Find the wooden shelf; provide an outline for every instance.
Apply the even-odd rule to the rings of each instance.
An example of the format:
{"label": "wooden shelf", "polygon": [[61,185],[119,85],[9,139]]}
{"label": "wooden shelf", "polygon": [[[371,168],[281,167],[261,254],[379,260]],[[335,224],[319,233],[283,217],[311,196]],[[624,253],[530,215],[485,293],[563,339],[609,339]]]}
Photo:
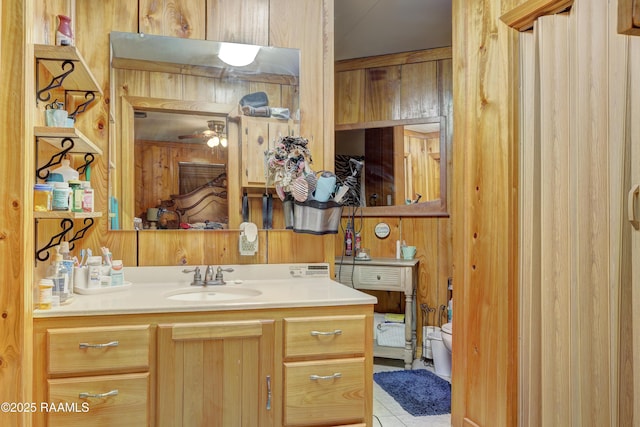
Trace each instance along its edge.
{"label": "wooden shelf", "polygon": [[64,80],[64,88],[67,90],[73,90],[98,93],[102,96],[103,92],[98,82],[90,71],[84,59],[80,54],[75,46],[62,46],[34,44],[35,56],[53,76],[58,76],[68,70],[62,68],[62,64],[66,60],[74,62],[75,68],[73,72]]}
{"label": "wooden shelf", "polygon": [[76,128],[41,126],[34,128],[34,133],[38,140],[42,140],[59,149],[63,149],[62,142],[63,138],[69,138],[73,140],[75,145],[71,152],[76,153],[91,153],[101,155],[103,154],[102,150],[92,142],[82,133]]}
{"label": "wooden shelf", "polygon": [[80,212],[60,211],[36,212],[33,213],[35,219],[62,219],[66,218],[71,219],[97,218],[102,217],[102,212]]}

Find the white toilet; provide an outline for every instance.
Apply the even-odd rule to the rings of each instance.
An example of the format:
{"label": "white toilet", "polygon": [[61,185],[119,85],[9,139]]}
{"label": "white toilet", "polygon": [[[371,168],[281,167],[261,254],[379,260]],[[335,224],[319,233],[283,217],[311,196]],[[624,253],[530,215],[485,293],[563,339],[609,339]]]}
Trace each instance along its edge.
{"label": "white toilet", "polygon": [[441,329],[442,335],[442,340],[444,345],[448,351],[450,356],[451,356],[452,350],[452,323],[447,323],[442,325]]}
{"label": "white toilet", "polygon": [[[449,337],[449,346],[450,344],[451,335],[444,333],[444,329],[428,333],[428,338],[431,342],[435,372],[439,376],[448,380],[451,376],[451,353],[450,349],[446,347],[445,340],[446,335]],[[442,328],[446,326],[444,324]]]}

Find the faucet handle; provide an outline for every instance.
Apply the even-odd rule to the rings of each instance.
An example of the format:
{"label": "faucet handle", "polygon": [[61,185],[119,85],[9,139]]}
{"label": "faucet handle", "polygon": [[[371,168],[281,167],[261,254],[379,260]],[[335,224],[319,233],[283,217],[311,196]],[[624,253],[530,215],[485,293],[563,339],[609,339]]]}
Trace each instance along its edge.
{"label": "faucet handle", "polygon": [[203,284],[199,266],[197,266],[193,269],[183,269],[182,272],[185,273],[189,273],[193,272],[194,274],[192,285],[198,286]]}
{"label": "faucet handle", "polygon": [[235,270],[232,268],[223,268],[219,266],[217,267],[216,273],[215,280],[220,282],[221,284],[225,284],[223,276],[223,272],[232,272]]}

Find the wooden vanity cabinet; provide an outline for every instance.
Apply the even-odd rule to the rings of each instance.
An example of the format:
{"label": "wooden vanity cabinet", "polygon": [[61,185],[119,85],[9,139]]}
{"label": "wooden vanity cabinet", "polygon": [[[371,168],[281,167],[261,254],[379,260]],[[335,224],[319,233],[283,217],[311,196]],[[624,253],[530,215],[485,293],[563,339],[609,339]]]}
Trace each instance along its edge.
{"label": "wooden vanity cabinet", "polygon": [[86,425],[89,416],[92,426],[144,426],[150,424],[150,348],[151,344],[150,325],[125,325],[127,326],[48,328],[36,334],[35,358],[40,369],[36,369],[36,375],[42,374],[40,381],[36,378],[35,392],[38,409],[34,414],[34,425],[45,426],[77,426]]}
{"label": "wooden vanity cabinet", "polygon": [[[34,318],[34,402],[90,402],[89,412],[35,413],[33,425],[42,426],[106,425],[111,426],[181,426],[210,425],[229,427],[333,426],[372,427],[373,383],[373,305],[349,306],[292,307],[249,310],[39,318]],[[80,343],[99,344],[103,346],[80,349]],[[79,397],[80,393],[104,394],[102,397]],[[116,389],[118,395],[106,395]]]}
{"label": "wooden vanity cabinet", "polygon": [[274,354],[274,320],[240,320],[230,321],[164,324],[158,327],[158,390],[158,410],[157,425],[170,427],[207,425],[216,426],[250,426],[261,427],[274,426],[274,417],[272,381],[275,373]]}

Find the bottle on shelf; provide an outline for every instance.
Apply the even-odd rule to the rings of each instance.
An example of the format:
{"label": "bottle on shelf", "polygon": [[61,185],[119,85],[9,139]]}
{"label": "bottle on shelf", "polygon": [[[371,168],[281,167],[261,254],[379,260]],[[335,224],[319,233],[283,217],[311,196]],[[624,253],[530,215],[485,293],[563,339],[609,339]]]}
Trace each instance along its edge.
{"label": "bottle on shelf", "polygon": [[83,196],[82,201],[82,212],[94,212],[94,191],[91,187],[90,181],[82,181]]}
{"label": "bottle on shelf", "polygon": [[58,15],[58,25],[56,33],[56,45],[61,46],[73,46],[73,34],[71,28],[71,20],[68,16],[62,15]]}

